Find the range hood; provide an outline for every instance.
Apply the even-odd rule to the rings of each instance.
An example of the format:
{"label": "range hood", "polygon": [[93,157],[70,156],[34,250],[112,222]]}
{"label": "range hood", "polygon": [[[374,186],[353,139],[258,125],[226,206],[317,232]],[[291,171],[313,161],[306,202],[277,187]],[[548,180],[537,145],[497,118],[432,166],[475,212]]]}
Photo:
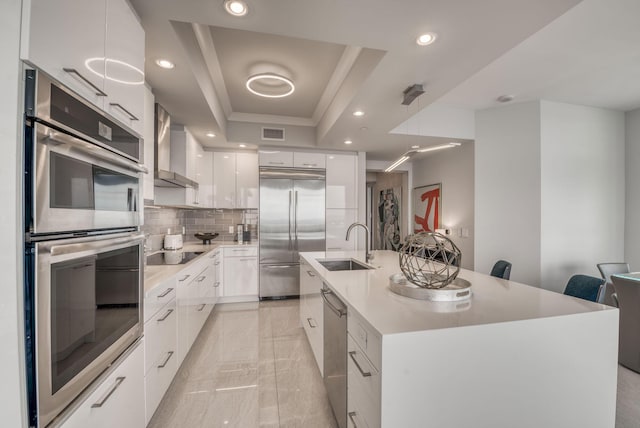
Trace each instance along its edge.
{"label": "range hood", "polygon": [[173,171],[171,167],[171,134],[170,130],[171,122],[171,118],[167,112],[163,107],[156,103],[155,106],[155,125],[154,136],[155,140],[154,145],[155,151],[154,155],[155,159],[154,185],[160,187],[185,188],[190,187],[198,189],[198,183],[184,176]]}

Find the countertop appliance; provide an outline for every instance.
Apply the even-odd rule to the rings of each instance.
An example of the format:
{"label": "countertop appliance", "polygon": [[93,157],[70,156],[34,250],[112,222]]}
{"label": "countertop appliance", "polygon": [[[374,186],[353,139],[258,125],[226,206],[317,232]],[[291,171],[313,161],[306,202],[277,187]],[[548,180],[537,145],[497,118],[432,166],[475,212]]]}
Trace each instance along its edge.
{"label": "countertop appliance", "polygon": [[170,265],[185,264],[192,260],[196,258],[203,253],[202,251],[198,252],[167,251],[166,251],[164,252],[160,252],[147,256],[147,265],[151,266],[156,265]]}
{"label": "countertop appliance", "polygon": [[143,138],[38,70],[28,69],[25,74],[24,171],[24,300],[25,360],[29,417],[29,426],[44,427],[61,419],[72,404],[127,348],[139,340],[143,332],[144,235],[138,230],[142,219],[141,187],[143,167],[139,165]]}
{"label": "countertop appliance", "polygon": [[324,302],[323,315],[324,352],[323,359],[324,382],[332,410],[340,428],[346,428],[347,424],[347,307],[330,289],[325,286],[320,290]]}
{"label": "countertop appliance", "polygon": [[164,238],[164,242],[163,246],[165,250],[177,250],[183,248],[183,238],[182,234],[166,234]]}
{"label": "countertop appliance", "polygon": [[318,251],[325,251],[325,170],[301,170],[282,168],[260,168],[259,252],[259,263],[260,299],[281,298],[299,296],[299,252]]}

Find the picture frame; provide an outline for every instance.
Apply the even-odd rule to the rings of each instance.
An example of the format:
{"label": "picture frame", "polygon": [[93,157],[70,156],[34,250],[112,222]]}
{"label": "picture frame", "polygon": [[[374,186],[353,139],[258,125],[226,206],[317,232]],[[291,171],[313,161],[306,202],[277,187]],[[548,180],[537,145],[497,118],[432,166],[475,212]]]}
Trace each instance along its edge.
{"label": "picture frame", "polygon": [[442,183],[437,183],[413,188],[413,220],[412,227],[413,233],[425,232],[434,232],[442,227]]}

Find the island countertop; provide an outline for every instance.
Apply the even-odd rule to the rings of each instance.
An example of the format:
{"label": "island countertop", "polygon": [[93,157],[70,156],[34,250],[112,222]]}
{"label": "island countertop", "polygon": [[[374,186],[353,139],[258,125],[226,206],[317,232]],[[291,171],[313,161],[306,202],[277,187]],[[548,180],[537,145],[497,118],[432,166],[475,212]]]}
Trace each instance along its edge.
{"label": "island countertop", "polygon": [[349,271],[329,271],[316,260],[351,258],[364,262],[364,251],[334,252],[309,252],[299,254],[322,278],[325,283],[353,310],[363,317],[381,335],[509,322],[570,315],[596,311],[617,311],[615,308],[564,295],[558,293],[464,269],[460,270],[459,277],[472,283],[472,296],[469,300],[454,302],[435,302],[412,299],[398,295],[389,289],[389,278],[392,274],[400,273],[398,253],[390,251],[374,251],[375,257],[369,264],[376,269]]}

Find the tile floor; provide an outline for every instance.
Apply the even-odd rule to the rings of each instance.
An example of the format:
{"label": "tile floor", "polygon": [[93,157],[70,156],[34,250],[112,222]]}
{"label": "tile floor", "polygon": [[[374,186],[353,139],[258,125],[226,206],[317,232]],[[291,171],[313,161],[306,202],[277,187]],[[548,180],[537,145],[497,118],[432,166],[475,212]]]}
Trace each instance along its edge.
{"label": "tile floor", "polygon": [[187,357],[150,423],[149,428],[182,427],[232,427],[331,428],[336,427],[319,371],[303,330],[299,325],[299,300],[288,300],[245,304],[229,304],[216,306]]}
{"label": "tile floor", "polygon": [[[229,304],[216,306],[150,423],[149,428],[189,427],[194,428],[207,427],[336,428],[317,366],[303,330],[299,325],[299,300],[287,300],[246,304]],[[616,428],[640,428],[640,374],[619,366]]]}

